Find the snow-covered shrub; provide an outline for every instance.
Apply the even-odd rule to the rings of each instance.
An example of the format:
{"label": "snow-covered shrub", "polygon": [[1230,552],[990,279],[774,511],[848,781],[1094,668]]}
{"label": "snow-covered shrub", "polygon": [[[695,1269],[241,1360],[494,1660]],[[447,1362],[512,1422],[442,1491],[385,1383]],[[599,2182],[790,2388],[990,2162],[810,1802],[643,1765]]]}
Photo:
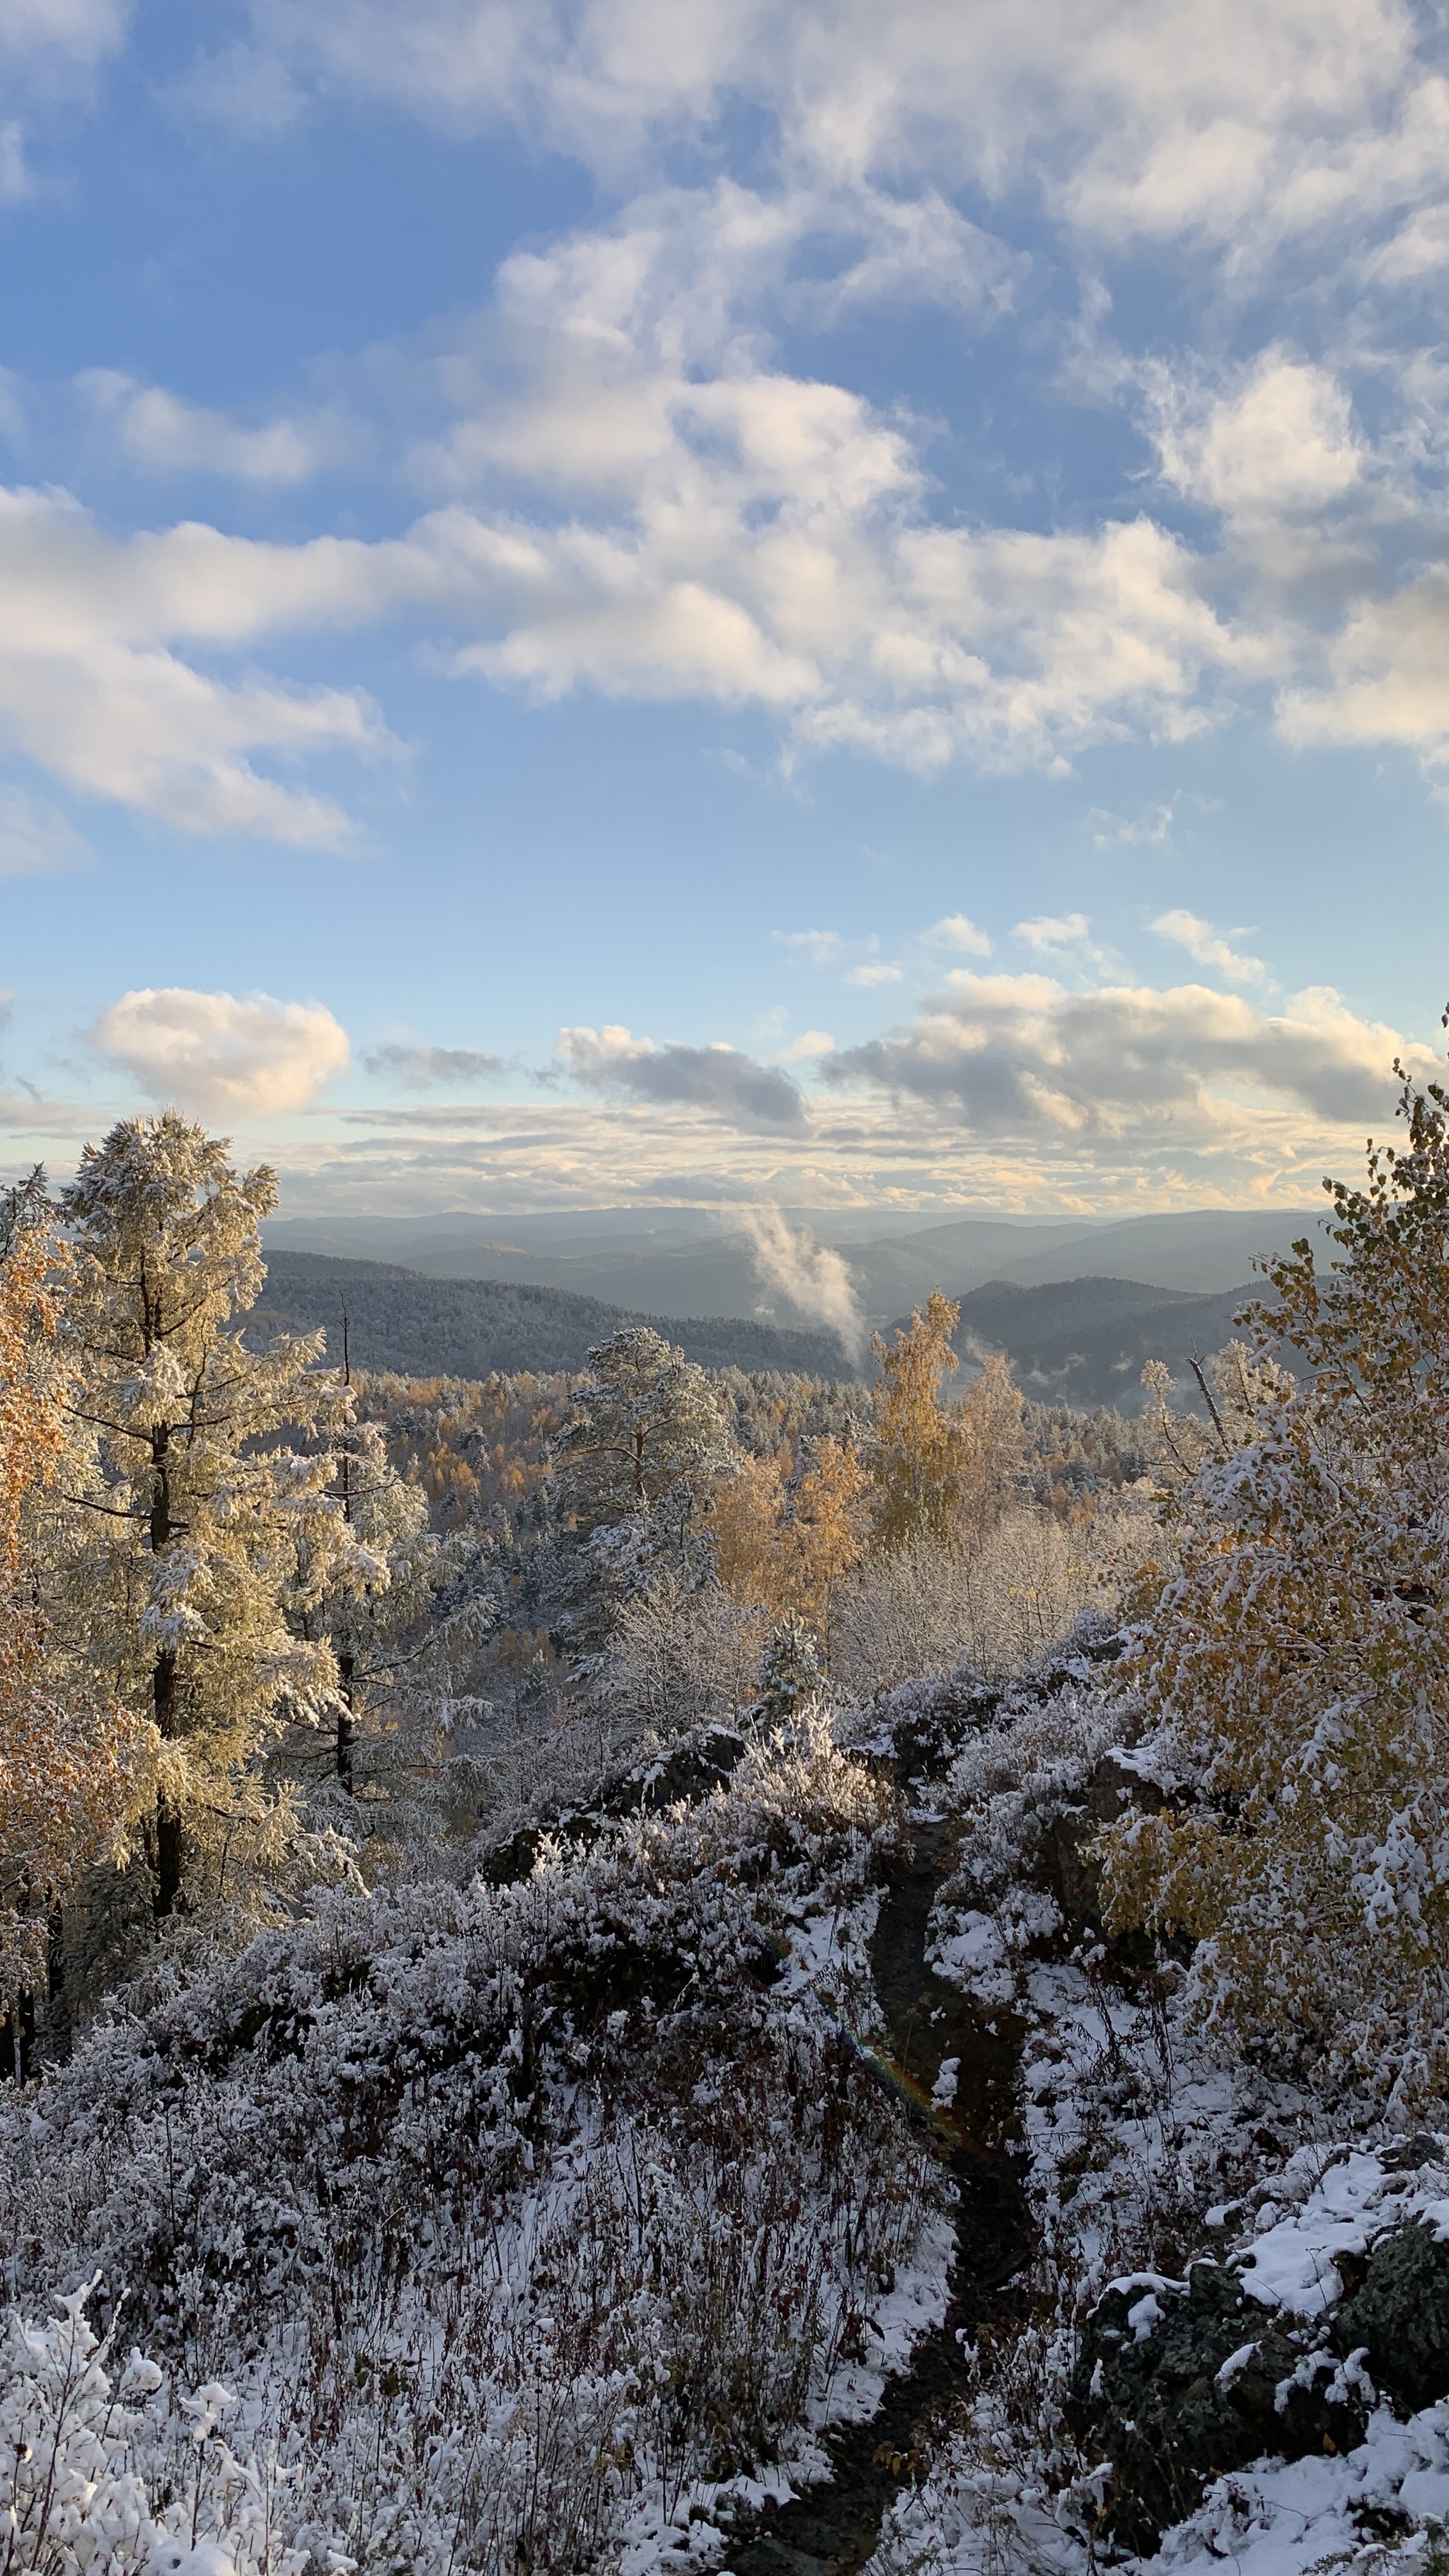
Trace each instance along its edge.
{"label": "snow-covered shrub", "polygon": [[941,1802],[961,1823],[955,1875],[938,1909],[937,1954],[941,1964],[990,2008],[1011,2004],[1030,1955],[1059,1934],[1085,1897],[1080,1848],[1096,1829],[1088,1804],[1100,1790],[1103,1758],[1120,1740],[1131,1715],[1120,1700],[1077,1680],[1040,1695],[1022,1689],[1006,1696],[994,1718],[971,1735],[947,1774]]}
{"label": "snow-covered shrub", "polygon": [[112,2388],[99,2342],[85,2319],[83,2291],[65,2302],[62,2317],[35,2324],[12,2312],[0,2336],[0,2568],[8,2576],[108,2576],[146,2566],[157,2537],[146,2490],[126,2461],[131,2419]]}
{"label": "snow-covered shrub", "polygon": [[703,1720],[722,1720],[750,1701],[763,1623],[760,1615],[733,1603],[715,1582],[691,1580],[672,1568],[659,1569],[621,1601],[595,1686],[610,1710],[639,1743],[661,1744]]}
{"label": "snow-covered shrub", "polygon": [[279,2546],[268,2479],[238,2460],[216,2429],[236,2400],[216,2383],[177,2403],[146,2404],[165,2388],[165,2373],[134,2349],[116,2384],[108,2371],[109,2351],[85,2318],[90,2286],[60,2301],[61,2315],[36,2323],[13,2311],[0,2330],[0,2576],[298,2576],[308,2553]]}
{"label": "snow-covered shrub", "polygon": [[1019,1674],[1061,1643],[1084,1610],[1113,1607],[1148,1526],[1140,1512],[1105,1508],[1083,1527],[1068,1527],[1045,1510],[1012,1509],[967,1544],[917,1538],[867,1563],[843,1601],[832,1668],[835,1685],[847,1698],[863,1702],[913,1677],[947,1671],[960,1663],[995,1681]]}
{"label": "snow-covered shrub", "polygon": [[238,2385],[253,2456],[275,2458],[285,2545],[421,2572],[594,2564],[641,2496],[672,2506],[693,2478],[729,2476],[775,2454],[862,2347],[868,2318],[942,2199],[937,2172],[861,2067],[805,1974],[780,1975],[802,1907],[851,1908],[894,1813],[890,1791],[836,1749],[818,1711],[750,1749],[727,1784],[692,1806],[599,1826],[589,1850],[545,1846],[532,1876],[505,1886],[416,1886],[324,1899],[310,1924],[262,1937],[144,2014],[103,2027],[10,2130],[0,2223],[19,2277],[34,2286],[98,2262],[159,2357],[190,2381],[227,2371]]}
{"label": "snow-covered shrub", "polygon": [[1110,1698],[1078,1680],[1041,1697],[1022,1694],[1005,1699],[996,1719],[970,1737],[948,1773],[945,1795],[950,1811],[962,1818],[961,1865],[983,1889],[996,1893],[1032,1877],[1047,1836],[1063,1818],[1078,1812],[1106,1751],[1122,1744],[1132,1716],[1120,1697]]}

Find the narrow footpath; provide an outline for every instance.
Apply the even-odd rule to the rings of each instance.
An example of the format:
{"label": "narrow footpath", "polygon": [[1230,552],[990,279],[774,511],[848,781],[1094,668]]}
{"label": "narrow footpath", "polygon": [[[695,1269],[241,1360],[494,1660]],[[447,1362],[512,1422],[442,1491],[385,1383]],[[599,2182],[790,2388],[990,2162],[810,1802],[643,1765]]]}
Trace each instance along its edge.
{"label": "narrow footpath", "polygon": [[733,2542],[724,2565],[736,2576],[854,2576],[875,2549],[885,2511],[914,2468],[932,2426],[950,2415],[968,2387],[962,2349],[986,2325],[1009,2329],[1016,2319],[1011,2284],[1028,2257],[1031,2233],[1016,2141],[1018,2038],[1004,2029],[994,2034],[961,1990],[938,1977],[925,1963],[929,1921],[936,1894],[955,1863],[950,1827],[927,1822],[910,1828],[891,1864],[871,1951],[872,1970],[890,2053],[928,2095],[945,2057],[960,2060],[955,2104],[921,2127],[953,2175],[960,2196],[947,2312],[940,2327],[917,2342],[909,2369],[888,2382],[881,2406],[867,2422],[841,2427],[828,2440],[833,2474],[780,2508],[767,2508],[751,2534]]}

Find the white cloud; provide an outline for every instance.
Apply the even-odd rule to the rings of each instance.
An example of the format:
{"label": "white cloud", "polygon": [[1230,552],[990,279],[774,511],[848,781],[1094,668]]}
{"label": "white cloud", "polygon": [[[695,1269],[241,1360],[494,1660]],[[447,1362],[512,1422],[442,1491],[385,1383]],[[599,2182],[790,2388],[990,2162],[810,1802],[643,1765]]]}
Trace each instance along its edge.
{"label": "white cloud", "polygon": [[1328,371],[1270,348],[1261,354],[1230,394],[1164,385],[1159,442],[1164,478],[1186,495],[1233,519],[1250,520],[1321,510],[1343,500],[1363,476],[1367,455],[1354,430],[1349,395]]}
{"label": "white cloud", "polygon": [[810,1028],[778,1050],[780,1060],[787,1062],[812,1062],[835,1052],[835,1041],[831,1033]]}
{"label": "white cloud", "polygon": [[[1226,522],[1220,548],[1205,551],[1146,516],[1047,530],[940,523],[915,426],[841,386],[772,370],[764,338],[742,319],[763,276],[779,289],[816,187],[773,200],[723,182],[641,198],[614,223],[505,262],[491,356],[443,369],[461,416],[428,460],[458,494],[395,538],[265,545],[192,524],[116,542],[53,494],[0,493],[0,725],[58,778],[189,830],[246,831],[317,846],[346,839],[341,805],[268,773],[284,760],[385,746],[380,718],[355,689],[301,692],[254,674],[234,683],[184,657],[190,647],[236,652],[266,635],[421,619],[439,637],[446,668],[551,699],[585,687],[624,700],[692,699],[765,709],[780,730],[787,760],[844,746],[926,773],[956,758],[990,771],[1063,770],[1096,743],[1189,740],[1265,682],[1279,686],[1279,724],[1293,741],[1330,732],[1437,747],[1446,721],[1416,575],[1389,567],[1368,523],[1318,541],[1325,514],[1381,509],[1410,475],[1366,448],[1336,376],[1275,346],[1241,376],[1217,386],[1153,380],[1164,475]],[[250,429],[116,378],[107,381],[120,432],[152,460],[286,482],[314,466],[336,428],[329,414]],[[1136,824],[1093,813],[1097,840],[1165,841],[1162,806]]]}
{"label": "white cloud", "polygon": [[1150,925],[1156,935],[1185,949],[1198,964],[1216,969],[1228,981],[1236,983],[1263,983],[1269,979],[1263,961],[1235,950],[1208,922],[1183,909],[1172,909],[1157,917]]}
{"label": "white cloud", "polygon": [[1325,650],[1326,678],[1319,684],[1286,689],[1279,699],[1279,725],[1291,743],[1394,743],[1423,752],[1432,768],[1449,756],[1449,575],[1437,567],[1420,575],[1390,597],[1373,599],[1355,609]]}
{"label": "white cloud", "polygon": [[[436,371],[452,416],[412,463],[457,502],[388,547],[291,550],[290,564],[231,568],[232,588],[306,594],[315,623],[427,610],[460,639],[452,668],[553,698],[572,690],[764,707],[796,753],[844,745],[924,771],[952,759],[1057,772],[1097,742],[1185,740],[1254,686],[1277,685],[1288,738],[1311,740],[1343,715],[1352,738],[1439,742],[1438,703],[1376,636],[1412,592],[1418,566],[1390,556],[1373,516],[1436,500],[1422,462],[1443,402],[1413,404],[1387,334],[1325,321],[1346,277],[1386,294],[1442,257],[1449,94],[1425,18],[1394,0],[975,0],[901,0],[888,11],[859,0],[677,0],[664,30],[651,0],[327,0],[251,0],[246,40],[196,65],[190,98],[253,132],[277,130],[314,98],[359,95],[467,132],[509,121],[535,144],[580,155],[618,205],[594,225],[503,262],[494,311]],[[1105,287],[1089,293],[1099,378],[1150,411],[1167,485],[1223,522],[1222,542],[1205,550],[1149,518],[1033,529],[940,523],[920,425],[772,358],[781,327],[825,328],[858,307],[931,299],[988,326],[1009,307],[1031,262],[989,230],[993,204],[1013,214],[1025,199],[1067,235],[1079,269],[1125,247],[1212,260],[1242,301],[1286,244],[1320,301],[1297,304],[1328,350],[1291,346],[1269,297],[1274,340],[1237,369],[1202,361],[1190,377],[1107,352]],[[115,394],[121,435],[140,462],[299,481],[341,432],[326,414],[246,427],[127,381]],[[663,184],[691,137],[721,153],[720,117],[745,105],[761,117],[763,180]],[[1348,349],[1403,417],[1373,444],[1352,403]],[[1166,842],[1163,807],[1136,824],[1093,814],[1098,845]],[[96,0],[71,0],[77,23],[100,24]]]}
{"label": "white cloud", "polygon": [[495,1210],[699,1202],[939,1211],[1095,1211],[1318,1203],[1323,1172],[1360,1173],[1364,1131],[1391,1128],[1396,1049],[1420,1072],[1442,1069],[1430,1052],[1355,1016],[1336,995],[1300,993],[1277,1014],[1198,985],[1074,995],[1046,975],[962,979],[877,1043],[838,1059],[828,1093],[798,1128],[759,1126],[615,1087],[576,1099],[562,1089],[520,1100],[389,1103],[309,1122],[305,1149],[291,1148],[290,1205],[425,1212],[443,1206]]}
{"label": "white cloud", "polygon": [[334,799],[286,785],[253,767],[254,754],[289,760],[340,750],[375,755],[389,740],[371,704],[357,691],[319,688],[298,692],[256,674],[230,684],[194,667],[171,648],[181,638],[235,646],[274,626],[316,623],[372,605],[385,591],[387,556],[359,546],[275,548],[190,525],[120,541],[103,534],[64,494],[0,488],[0,732],[67,786],[129,806],[187,831],[250,833],[302,846],[337,846],[351,827]]}
{"label": "white cloud", "polygon": [[206,1120],[263,1120],[305,1107],[349,1063],[348,1039],[332,1013],[318,1003],[284,1003],[262,993],[245,996],[173,988],[129,991],[100,1015],[87,1034],[93,1049],[119,1067],[155,1101],[174,1104]]}
{"label": "white cloud", "polygon": [[662,1106],[704,1110],[735,1124],[764,1129],[799,1130],[806,1124],[801,1094],[788,1075],[723,1045],[697,1047],[672,1042],[661,1047],[616,1024],[596,1030],[584,1026],[560,1030],[556,1049],[578,1081],[595,1090],[614,1091]]}
{"label": "white cloud", "polygon": [[814,0],[784,11],[763,0],[677,0],[665,36],[644,0],[586,0],[569,11],[551,0],[425,0],[403,13],[388,0],[253,0],[251,66],[234,56],[229,82],[247,120],[259,92],[291,100],[297,86],[365,93],[452,127],[477,130],[505,118],[610,174],[710,125],[730,100],[749,101],[773,120],[780,165],[825,185],[907,173],[947,191],[1035,186],[1062,220],[1098,240],[1198,237],[1242,260],[1261,258],[1275,243],[1413,207],[1442,170],[1445,88],[1403,0],[1149,0],[980,0],[968,10],[937,0],[901,0],[888,12],[858,0]]}
{"label": "white cloud", "polygon": [[863,963],[849,970],[842,979],[847,984],[866,988],[901,982],[904,978],[902,967],[886,961],[876,960]]}
{"label": "white cloud", "polygon": [[931,945],[963,953],[985,956],[991,954],[991,939],[962,912],[942,917],[925,935]]}
{"label": "white cloud", "polygon": [[508,261],[500,282],[510,313],[526,327],[508,393],[483,390],[444,460],[454,480],[530,482],[551,504],[535,521],[482,508],[449,524],[479,582],[479,607],[499,631],[461,650],[456,667],[553,697],[584,685],[631,698],[696,696],[765,706],[806,750],[849,745],[924,771],[960,755],[992,768],[1062,765],[1078,747],[1139,732],[1178,741],[1203,727],[1200,686],[1243,660],[1242,647],[1209,606],[1191,550],[1148,519],[1049,534],[936,525],[911,437],[846,388],[769,371],[751,357],[732,299],[752,274],[748,248],[770,222],[756,200],[714,192],[712,218],[745,234],[703,279],[676,271],[677,243],[652,203],[610,229]]}
{"label": "white cloud", "polygon": [[811,930],[789,933],[777,931],[771,935],[778,944],[798,950],[815,966],[824,968],[839,962],[848,948],[843,936],[834,931]]}
{"label": "white cloud", "polygon": [[338,458],[343,448],[341,424],[325,411],[298,419],[284,418],[258,428],[240,427],[219,413],[188,402],[165,388],[144,386],[113,370],[91,369],[76,381],[132,463],[157,474],[198,471],[279,488],[301,483]]}
{"label": "white cloud", "polygon": [[1090,943],[1090,923],[1088,917],[1079,912],[1064,916],[1039,916],[1016,923],[1012,935],[1040,955],[1051,955],[1066,950],[1083,948]]}
{"label": "white cloud", "polygon": [[1422,1073],[1436,1062],[1428,1050],[1350,1012],[1337,994],[1321,989],[1301,993],[1277,1016],[1198,984],[1158,989],[1121,986],[1075,994],[1045,975],[978,977],[962,970],[946,992],[928,998],[916,1020],[882,1038],[845,1051],[827,1071],[836,1082],[866,1079],[894,1093],[955,1107],[967,1127],[980,1135],[1059,1135],[1081,1141],[1127,1144],[1148,1154],[1206,1148],[1220,1135],[1280,1127],[1285,1112],[1342,1127],[1392,1115],[1394,1055]]}
{"label": "white cloud", "polygon": [[1117,845],[1166,848],[1170,846],[1178,799],[1175,794],[1172,799],[1151,805],[1136,816],[1121,816],[1096,806],[1088,810],[1087,820],[1094,848],[1101,850]]}

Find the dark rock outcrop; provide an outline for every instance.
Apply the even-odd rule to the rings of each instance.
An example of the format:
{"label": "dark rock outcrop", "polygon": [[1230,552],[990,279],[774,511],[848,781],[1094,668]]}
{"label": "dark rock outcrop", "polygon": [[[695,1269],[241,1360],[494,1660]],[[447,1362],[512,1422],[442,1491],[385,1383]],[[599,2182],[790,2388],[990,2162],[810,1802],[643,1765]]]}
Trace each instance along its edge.
{"label": "dark rock outcrop", "polygon": [[1087,2323],[1070,2396],[1072,2427],[1088,2453],[1111,2462],[1114,2474],[1104,2501],[1103,2527],[1116,2545],[1148,2555],[1166,2528],[1194,2510],[1208,2481],[1269,2453],[1293,2459],[1309,2453],[1350,2448],[1362,2438],[1366,2416],[1361,2400],[1312,2330],[1290,2329],[1245,2294],[1238,2273],[1224,2266],[1199,2262],[1182,2285],[1145,2278],[1107,2291]]}
{"label": "dark rock outcrop", "polygon": [[1414,2412],[1449,2394],[1449,2243],[1441,2242],[1430,2226],[1417,2218],[1379,2239],[1371,2251],[1360,2285],[1339,2306],[1333,2318],[1332,2341],[1341,2355],[1363,2348],[1375,2387],[1407,2412]]}

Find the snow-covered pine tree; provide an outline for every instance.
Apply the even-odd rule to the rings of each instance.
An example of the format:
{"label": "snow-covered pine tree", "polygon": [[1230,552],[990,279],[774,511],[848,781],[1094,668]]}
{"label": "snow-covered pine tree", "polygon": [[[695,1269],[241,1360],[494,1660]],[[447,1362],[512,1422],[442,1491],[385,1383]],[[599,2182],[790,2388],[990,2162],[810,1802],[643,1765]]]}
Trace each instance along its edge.
{"label": "snow-covered pine tree", "polygon": [[731,1451],[722,1401],[706,1372],[647,1326],[625,1327],[589,1351],[589,1375],[574,1391],[571,1415],[557,1445],[556,1470],[561,1507],[582,1536],[623,1524],[643,1522],[726,1461]]}
{"label": "snow-covered pine tree", "polygon": [[128,1820],[145,1781],[150,1730],[123,1710],[103,1706],[82,1676],[63,1686],[55,1668],[35,1552],[36,1507],[63,1472],[68,1447],[67,1412],[70,1378],[56,1333],[56,1273],[65,1274],[39,1169],[28,1183],[8,1193],[0,1210],[0,2074],[25,2076],[38,1992],[48,1987],[52,2026],[64,2023],[62,1908],[80,1871],[98,1856],[124,1848]]}
{"label": "snow-covered pine tree", "polygon": [[813,1632],[798,1612],[791,1610],[777,1623],[767,1641],[761,1658],[757,1685],[759,1714],[768,1723],[784,1723],[794,1716],[802,1703],[818,1690],[824,1678],[820,1652]]}
{"label": "snow-covered pine tree", "polygon": [[226,1144],[173,1111],[117,1124],[99,1147],[88,1147],[61,1204],[70,1248],[61,1333],[73,1379],[71,1455],[50,1515],[46,1574],[55,1645],[72,1674],[83,1673],[155,1723],[157,1794],[144,1830],[158,1922],[182,1907],[231,1901],[264,1913],[279,1884],[326,1873],[337,1857],[297,1831],[295,1791],[264,1777],[264,1755],[289,1720],[322,1717],[334,1704],[338,1668],[328,1640],[302,1634],[347,1539],[334,1484],[334,1442],[349,1413],[340,1375],[321,1366],[322,1336],[280,1336],[264,1353],[247,1350],[240,1323],[264,1280],[259,1225],[277,1198],[272,1170],[235,1171]]}
{"label": "snow-covered pine tree", "polygon": [[[300,1613],[303,1635],[330,1643],[339,1679],[330,1726],[318,1746],[324,1778],[311,1804],[314,1815],[390,1850],[436,1834],[446,1802],[446,1725],[452,1694],[498,1614],[489,1543],[481,1531],[464,1526],[441,1536],[430,1530],[428,1498],[421,1485],[401,1475],[391,1461],[383,1423],[350,1421],[336,1436],[335,1486],[344,1528],[340,1547],[329,1529],[330,1566],[325,1590]],[[297,1767],[318,1770],[302,1753]]]}

